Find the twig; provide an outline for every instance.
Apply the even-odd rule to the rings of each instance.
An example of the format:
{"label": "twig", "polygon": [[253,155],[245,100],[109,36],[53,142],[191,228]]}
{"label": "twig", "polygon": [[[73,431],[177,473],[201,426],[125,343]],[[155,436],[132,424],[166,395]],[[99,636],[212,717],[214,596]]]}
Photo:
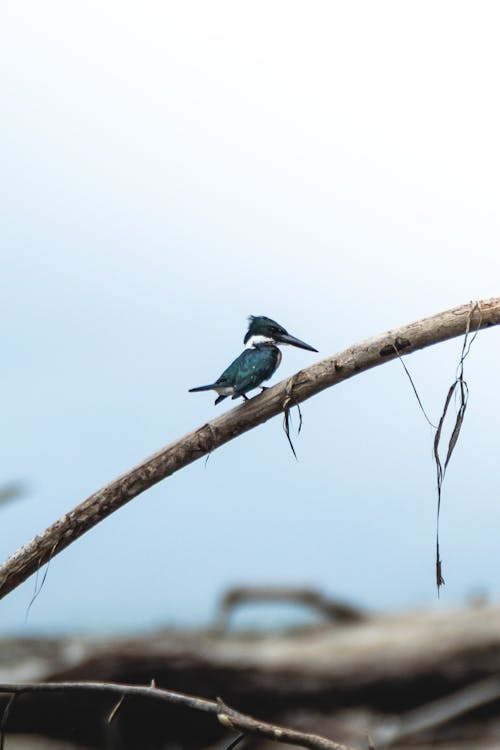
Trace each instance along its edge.
{"label": "twig", "polygon": [[[448,391],[443,409],[435,435],[434,442],[434,456],[436,468],[437,482],[436,544],[436,580],[438,595],[441,586],[445,583],[442,573],[442,560],[440,555],[439,538],[439,526],[442,492],[442,488],[447,468],[456,445],[463,423],[468,401],[468,385],[464,378],[464,360],[468,356],[472,344],[476,337],[482,321],[481,303],[471,303],[466,322],[461,354],[455,379]],[[460,395],[460,404],[456,415],[455,422],[449,441],[446,458],[443,465],[439,453],[439,446],[443,427],[452,398],[458,387]],[[469,336],[471,328],[472,317],[474,313],[478,314],[475,330],[469,342]]]}
{"label": "twig", "polygon": [[409,380],[415,396],[421,411],[424,417],[430,426],[435,430],[437,429],[436,427],[430,419],[427,414],[424,407],[419,394],[412,377],[403,359],[400,355],[398,350],[395,345],[394,347],[400,362]]}
{"label": "twig", "polygon": [[241,733],[224,749],[227,750],[234,750],[242,741],[247,736],[243,733]]}
{"label": "twig", "polygon": [[125,695],[123,694],[122,694],[117,702],[113,707],[107,718],[107,723],[110,724],[112,723],[121,707],[125,699]]}
{"label": "twig", "polygon": [[[266,390],[260,395],[205,424],[169,445],[120,477],[93,494],[16,552],[0,568],[0,598],[6,595],[30,576],[52,556],[60,552],[102,520],[150,487],[240,435],[282,412],[289,387],[289,379]],[[393,359],[404,349],[406,354],[463,334],[468,319],[472,328],[478,329],[500,324],[500,297],[480,301],[480,311],[477,307],[471,312],[470,304],[460,306],[373,337],[355,345],[340,353],[327,358],[293,376],[293,402],[297,404],[340,382]]]}
{"label": "twig", "polygon": [[291,437],[290,433],[291,419],[291,406],[288,402],[283,405],[284,416],[283,421],[283,428],[289,445],[295,459],[298,461],[298,458]]}
{"label": "twig", "polygon": [[4,739],[6,731],[7,723],[10,716],[11,711],[15,701],[17,699],[17,695],[14,692],[10,697],[6,706],[3,712],[0,724],[0,750],[4,750]]}
{"label": "twig", "polygon": [[27,623],[32,606],[40,594],[44,586],[48,573],[50,565],[51,560],[55,550],[56,545],[54,545],[51,555],[48,560],[40,585],[38,585],[39,569],[36,570],[36,574],[34,587],[34,591],[31,599],[26,610],[25,619],[25,624]]}
{"label": "twig", "polygon": [[[306,747],[310,750],[351,750],[350,748],[319,735],[302,732],[285,727],[261,721],[232,709],[220,699],[212,701],[194,696],[150,686],[143,686],[109,683],[84,682],[80,683],[69,682],[51,683],[0,684],[0,692],[19,697],[27,693],[48,693],[91,692],[119,696],[122,701],[125,696],[131,698],[139,696],[143,698],[181,705],[192,709],[214,714],[223,727],[248,734],[260,735],[275,741]],[[10,708],[12,704],[12,697],[7,707]],[[114,704],[116,713],[118,704]],[[4,730],[5,721],[1,721]]]}
{"label": "twig", "polygon": [[262,736],[274,741],[306,747],[312,750],[346,750],[346,746],[340,744],[319,735],[305,733],[282,726],[260,721],[248,715],[243,714],[229,707],[219,698],[217,704],[219,708],[218,720],[226,727]]}
{"label": "twig", "polygon": [[292,422],[291,411],[292,406],[296,405],[298,410],[299,420],[298,434],[300,434],[302,426],[302,415],[299,403],[295,403],[293,392],[295,382],[300,373],[299,373],[288,379],[286,387],[285,398],[283,405],[283,411],[284,415],[283,422],[283,428],[292,452],[296,460],[299,461],[290,434],[290,430]]}
{"label": "twig", "polygon": [[496,676],[476,683],[437,700],[402,714],[373,732],[374,743],[377,750],[399,743],[416,734],[442,725],[461,715],[500,698],[500,677]]}

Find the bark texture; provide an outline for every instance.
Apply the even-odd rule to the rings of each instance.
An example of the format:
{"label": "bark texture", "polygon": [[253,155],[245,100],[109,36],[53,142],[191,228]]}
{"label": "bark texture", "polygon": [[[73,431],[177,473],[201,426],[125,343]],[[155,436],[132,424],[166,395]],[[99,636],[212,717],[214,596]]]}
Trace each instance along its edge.
{"label": "bark texture", "polygon": [[464,334],[500,324],[500,296],[462,305],[372,337],[299,372],[247,402],[210,421],[167,446],[89,497],[8,558],[0,568],[0,598],[4,597],[57,554],[107,516],[155,484],[238,436],[329,387],[392,359]]}

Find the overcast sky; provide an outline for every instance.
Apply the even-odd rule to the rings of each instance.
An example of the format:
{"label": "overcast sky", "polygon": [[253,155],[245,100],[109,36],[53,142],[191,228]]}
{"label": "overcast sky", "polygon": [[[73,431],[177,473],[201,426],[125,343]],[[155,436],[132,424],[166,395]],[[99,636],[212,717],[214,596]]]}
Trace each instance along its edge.
{"label": "overcast sky", "polygon": [[[3,1],[0,11],[0,194],[2,401],[0,484],[23,481],[25,497],[0,508],[0,551],[2,559],[94,491],[159,448],[234,405],[213,406],[213,393],[188,394],[188,388],[213,380],[240,351],[248,314],[266,314],[319,349],[320,355],[287,348],[274,382],[365,337],[470,300],[500,294],[500,107],[498,93],[500,8],[493,2],[185,2],[17,2]],[[1,632],[127,630],[158,625],[208,622],[220,593],[231,583],[308,584],[373,610],[457,606],[478,590],[499,598],[500,465],[498,457],[500,330],[480,334],[465,367],[471,393],[466,422],[444,486],[441,539],[446,585],[438,603],[434,584],[435,490],[431,429],[423,418],[399,362],[390,363],[321,394],[305,404],[295,463],[278,418],[243,436],[157,486],[108,519],[53,560],[43,590],[24,621],[35,582],[33,578],[0,603]],[[458,340],[406,358],[428,412],[436,420],[455,370],[461,344]]]}

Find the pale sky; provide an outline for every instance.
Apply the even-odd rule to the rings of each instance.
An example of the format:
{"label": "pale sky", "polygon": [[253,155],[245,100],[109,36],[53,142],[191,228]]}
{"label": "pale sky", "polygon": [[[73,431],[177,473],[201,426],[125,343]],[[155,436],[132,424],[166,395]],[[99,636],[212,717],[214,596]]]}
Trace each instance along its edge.
{"label": "pale sky", "polygon": [[[20,479],[27,487],[25,498],[0,508],[0,554],[5,557],[105,483],[171,441],[234,405],[213,406],[213,394],[189,394],[188,388],[214,379],[241,350],[248,314],[266,314],[319,349],[320,355],[288,348],[272,383],[365,337],[467,301],[500,294],[500,106],[498,94],[500,8],[493,2],[144,2],[17,2],[0,7],[0,98],[1,106],[0,239],[3,424],[0,485]],[[480,334],[465,365],[471,393],[463,432],[444,487],[441,538],[446,584],[438,603],[434,586],[435,484],[431,430],[422,417],[399,362],[388,364],[319,395],[303,406],[304,427],[296,442],[300,462],[293,461],[278,418],[234,441],[134,500],[53,560],[43,590],[24,623],[34,584],[33,578],[0,603],[0,632],[126,630],[157,625],[209,622],[218,596],[231,583],[308,584],[373,610],[458,605],[479,589],[492,598],[500,597],[498,449],[500,330]],[[460,340],[406,358],[427,410],[436,420],[455,371]]]}

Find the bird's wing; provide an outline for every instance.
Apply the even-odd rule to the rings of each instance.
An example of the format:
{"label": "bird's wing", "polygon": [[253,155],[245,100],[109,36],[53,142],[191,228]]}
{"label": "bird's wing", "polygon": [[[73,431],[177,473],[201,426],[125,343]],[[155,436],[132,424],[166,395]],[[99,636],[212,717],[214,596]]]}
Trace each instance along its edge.
{"label": "bird's wing", "polygon": [[223,372],[216,381],[216,385],[234,385],[235,378],[239,368],[239,364],[241,359],[245,353],[244,352],[236,358]]}
{"label": "bird's wing", "polygon": [[234,364],[238,363],[234,380],[234,388],[236,393],[243,393],[257,387],[264,381],[271,377],[278,365],[278,350],[273,347],[263,347],[258,349],[251,349],[245,350]]}

